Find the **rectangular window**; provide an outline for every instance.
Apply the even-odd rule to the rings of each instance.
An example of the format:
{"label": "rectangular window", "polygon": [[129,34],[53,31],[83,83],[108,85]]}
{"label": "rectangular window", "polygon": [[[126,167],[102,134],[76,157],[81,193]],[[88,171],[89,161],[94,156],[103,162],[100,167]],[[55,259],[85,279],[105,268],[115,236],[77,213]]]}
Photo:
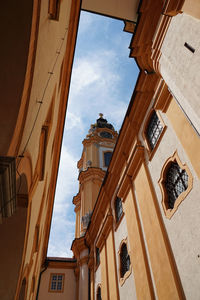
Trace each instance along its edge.
{"label": "rectangular window", "polygon": [[150,146],[151,150],[153,150],[157,143],[160,137],[163,130],[163,127],[155,111],[153,111],[153,112],[147,126],[146,133],[147,139]]}
{"label": "rectangular window", "polygon": [[64,274],[51,274],[50,276],[50,280],[49,291],[52,292],[63,292],[64,288]]}
{"label": "rectangular window", "polygon": [[48,12],[50,16],[50,18],[54,20],[58,20],[59,16],[60,2],[60,0],[49,0],[49,5]]}
{"label": "rectangular window", "polygon": [[104,152],[104,164],[107,168],[108,167],[112,156],[112,152],[108,151],[110,152]]}

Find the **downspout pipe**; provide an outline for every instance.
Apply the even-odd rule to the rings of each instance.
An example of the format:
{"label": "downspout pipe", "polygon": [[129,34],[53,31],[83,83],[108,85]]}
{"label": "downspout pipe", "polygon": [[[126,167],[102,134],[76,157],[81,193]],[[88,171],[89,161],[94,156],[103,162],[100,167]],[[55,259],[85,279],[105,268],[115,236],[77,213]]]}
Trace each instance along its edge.
{"label": "downspout pipe", "polygon": [[38,300],[39,292],[40,285],[41,279],[42,274],[45,272],[48,266],[48,260],[46,259],[44,263],[44,268],[45,269],[41,270],[39,277],[38,285],[36,297],[36,300]]}

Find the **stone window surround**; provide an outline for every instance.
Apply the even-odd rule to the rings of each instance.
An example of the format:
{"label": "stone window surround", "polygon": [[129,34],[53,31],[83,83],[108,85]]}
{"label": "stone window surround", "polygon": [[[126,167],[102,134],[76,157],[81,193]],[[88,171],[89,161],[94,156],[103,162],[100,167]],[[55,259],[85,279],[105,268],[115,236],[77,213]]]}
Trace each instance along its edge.
{"label": "stone window surround", "polygon": [[119,277],[119,282],[122,287],[123,285],[128,277],[129,277],[132,272],[132,267],[131,262],[130,260],[130,265],[129,270],[125,273],[123,277],[121,277],[121,260],[120,256],[121,250],[123,244],[126,244],[127,250],[130,258],[130,251],[128,249],[128,245],[127,236],[126,238],[122,240],[119,247],[118,254],[119,270],[118,269]]}
{"label": "stone window surround", "polygon": [[[143,138],[147,151],[149,159],[150,160],[152,159],[158,147],[165,132],[167,128],[167,127],[164,122],[159,112],[153,108],[152,108],[147,116],[146,121],[145,121],[142,134]],[[161,133],[153,149],[152,150],[149,142],[148,139],[146,132],[147,127],[154,112],[155,112],[163,128]]]}
{"label": "stone window surround", "polygon": [[[171,219],[171,218],[174,214],[177,211],[178,207],[181,203],[186,197],[191,190],[193,185],[193,178],[191,173],[187,165],[182,163],[178,155],[177,151],[175,151],[173,155],[167,159],[161,171],[161,175],[159,180],[158,182],[161,190],[162,198],[162,204],[163,208],[166,218]],[[167,197],[168,199],[167,192],[164,185],[166,173],[169,165],[172,162],[177,162],[177,163],[181,168],[181,169],[186,171],[188,176],[188,186],[186,190],[179,195],[174,204],[174,208],[172,209],[168,208],[168,204]]]}

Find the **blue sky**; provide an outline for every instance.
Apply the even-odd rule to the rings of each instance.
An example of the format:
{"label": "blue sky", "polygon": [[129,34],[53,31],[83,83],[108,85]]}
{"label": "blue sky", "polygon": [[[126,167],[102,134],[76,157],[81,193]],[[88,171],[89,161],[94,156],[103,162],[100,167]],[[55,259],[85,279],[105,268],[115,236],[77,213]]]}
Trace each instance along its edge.
{"label": "blue sky", "polygon": [[95,123],[99,113],[103,113],[105,118],[119,131],[133,91],[138,74],[138,69],[134,60],[129,58],[129,48],[131,34],[123,32],[124,23],[121,21],[85,12],[82,11],[80,20],[71,83],[63,141],[59,171],[56,192],[50,238],[48,252],[48,256],[67,257],[71,257],[72,253],[70,249],[73,238],[74,240],[75,220],[74,206],[71,199],[78,193],[78,180],[77,161],[80,159],[82,151],[82,142],[89,130],[90,124]]}

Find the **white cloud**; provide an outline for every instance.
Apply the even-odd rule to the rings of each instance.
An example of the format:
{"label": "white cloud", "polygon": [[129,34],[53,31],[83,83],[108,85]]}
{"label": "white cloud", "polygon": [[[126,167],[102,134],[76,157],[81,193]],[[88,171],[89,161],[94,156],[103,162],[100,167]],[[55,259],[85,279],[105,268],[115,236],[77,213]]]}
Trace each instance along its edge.
{"label": "white cloud", "polygon": [[75,128],[79,128],[77,129],[82,130],[83,126],[81,118],[74,112],[69,112],[71,111],[67,112],[67,115],[65,129],[66,131],[70,131],[74,129]]}
{"label": "white cloud", "polygon": [[72,252],[69,250],[71,246],[72,241],[74,237],[75,221],[75,216],[72,210],[72,199],[76,190],[78,189],[78,185],[77,178],[78,174],[76,165],[77,163],[77,158],[75,157],[68,151],[67,147],[63,144],[62,148],[58,179],[57,184],[53,215],[52,222],[49,247],[48,248],[48,256],[72,256]]}
{"label": "white cloud", "polygon": [[60,163],[59,171],[59,175],[57,183],[56,194],[56,200],[55,209],[57,205],[58,204],[63,203],[67,197],[73,193],[77,186],[77,182],[73,180],[75,179],[73,178],[77,178],[78,174],[77,167],[76,168],[78,158],[74,156],[68,151],[67,147],[63,144],[62,149]]}
{"label": "white cloud", "polygon": [[85,58],[83,59],[79,59],[75,67],[74,68],[72,78],[72,89],[76,94],[80,92],[82,89],[100,79],[100,75],[98,66],[98,62],[91,61],[89,58]]}

